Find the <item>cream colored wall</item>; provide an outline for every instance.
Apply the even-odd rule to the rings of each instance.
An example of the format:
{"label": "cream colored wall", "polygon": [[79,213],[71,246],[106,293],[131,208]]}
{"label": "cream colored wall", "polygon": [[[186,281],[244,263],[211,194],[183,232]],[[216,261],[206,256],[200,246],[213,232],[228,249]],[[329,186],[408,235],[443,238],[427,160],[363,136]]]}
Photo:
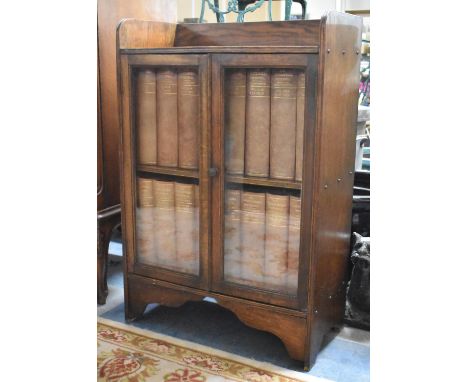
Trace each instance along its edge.
{"label": "cream colored wall", "polygon": [[369,10],[370,8],[370,0],[345,0],[345,10]]}

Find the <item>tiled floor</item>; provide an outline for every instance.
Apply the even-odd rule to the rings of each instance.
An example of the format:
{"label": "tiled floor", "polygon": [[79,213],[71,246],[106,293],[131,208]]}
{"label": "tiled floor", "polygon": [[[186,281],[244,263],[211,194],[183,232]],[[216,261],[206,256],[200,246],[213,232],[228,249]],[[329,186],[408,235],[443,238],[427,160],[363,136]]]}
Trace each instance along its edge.
{"label": "tiled floor", "polygon": [[[298,371],[302,371],[302,364],[289,358],[283,345],[279,339],[272,334],[253,329],[241,323],[233,313],[211,302],[189,302],[178,308],[171,308],[154,305],[148,307],[143,318],[131,323],[137,327],[151,330],[216,348],[260,361],[268,362]],[[369,332],[348,327],[344,327],[335,337],[331,336],[325,343],[310,374],[339,382],[366,382],[370,380],[369,373]],[[109,294],[106,305],[98,307],[98,315],[115,321],[124,322],[123,285],[122,264],[118,256],[112,256],[108,274]],[[119,243],[111,242],[110,252],[117,255],[121,253],[121,247]]]}

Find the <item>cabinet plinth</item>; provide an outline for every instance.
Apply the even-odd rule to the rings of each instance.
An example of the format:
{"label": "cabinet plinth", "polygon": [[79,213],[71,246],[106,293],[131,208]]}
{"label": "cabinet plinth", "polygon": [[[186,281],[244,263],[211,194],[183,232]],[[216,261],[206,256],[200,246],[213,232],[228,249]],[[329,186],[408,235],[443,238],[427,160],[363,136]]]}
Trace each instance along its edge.
{"label": "cabinet plinth", "polygon": [[353,180],[355,125],[357,113],[361,21],[359,17],[332,12],[318,20],[221,25],[175,24],[130,20],[123,21],[117,29],[122,139],[121,144],[122,205],[123,232],[126,251],[125,282],[126,319],[138,319],[150,302],[174,307],[210,296],[249,326],[275,334],[283,341],[290,356],[303,361],[306,369],[312,367],[326,332],[342,323],[350,232]]}

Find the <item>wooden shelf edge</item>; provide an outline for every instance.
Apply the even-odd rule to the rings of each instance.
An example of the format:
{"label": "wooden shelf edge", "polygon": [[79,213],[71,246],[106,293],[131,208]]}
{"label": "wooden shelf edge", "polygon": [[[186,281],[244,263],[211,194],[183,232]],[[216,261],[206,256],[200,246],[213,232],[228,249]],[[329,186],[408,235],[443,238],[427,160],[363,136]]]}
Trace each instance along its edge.
{"label": "wooden shelf edge", "polygon": [[193,170],[177,168],[173,168],[163,167],[152,165],[137,165],[137,171],[155,174],[168,175],[199,179],[199,173],[197,170]]}
{"label": "wooden shelf edge", "polygon": [[268,187],[277,188],[284,188],[296,190],[301,190],[302,186],[302,183],[297,181],[292,181],[286,180],[265,178],[255,177],[248,177],[237,175],[226,175],[226,182],[240,184],[246,184],[251,185]]}

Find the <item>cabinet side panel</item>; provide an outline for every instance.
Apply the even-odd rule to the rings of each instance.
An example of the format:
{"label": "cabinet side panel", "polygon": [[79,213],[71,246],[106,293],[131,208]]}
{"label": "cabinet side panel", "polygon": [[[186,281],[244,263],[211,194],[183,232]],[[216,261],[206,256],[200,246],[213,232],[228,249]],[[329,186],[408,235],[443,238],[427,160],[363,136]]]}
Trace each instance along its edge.
{"label": "cabinet side panel", "polygon": [[311,265],[313,274],[310,285],[311,295],[310,305],[311,355],[310,359],[312,363],[320,347],[323,336],[332,326],[337,325],[342,321],[344,309],[345,282],[350,244],[351,215],[354,173],[355,144],[358,103],[359,69],[361,37],[361,18],[343,14],[332,12],[322,19],[318,92],[317,134],[315,138],[317,147],[315,162],[318,169],[315,174],[314,187]]}
{"label": "cabinet side panel", "polygon": [[101,109],[101,94],[100,85],[99,62],[99,43],[98,45],[98,50],[97,73],[97,206],[98,210],[101,210],[104,204],[103,185],[103,179],[104,175],[103,170],[103,157],[102,132]]}

